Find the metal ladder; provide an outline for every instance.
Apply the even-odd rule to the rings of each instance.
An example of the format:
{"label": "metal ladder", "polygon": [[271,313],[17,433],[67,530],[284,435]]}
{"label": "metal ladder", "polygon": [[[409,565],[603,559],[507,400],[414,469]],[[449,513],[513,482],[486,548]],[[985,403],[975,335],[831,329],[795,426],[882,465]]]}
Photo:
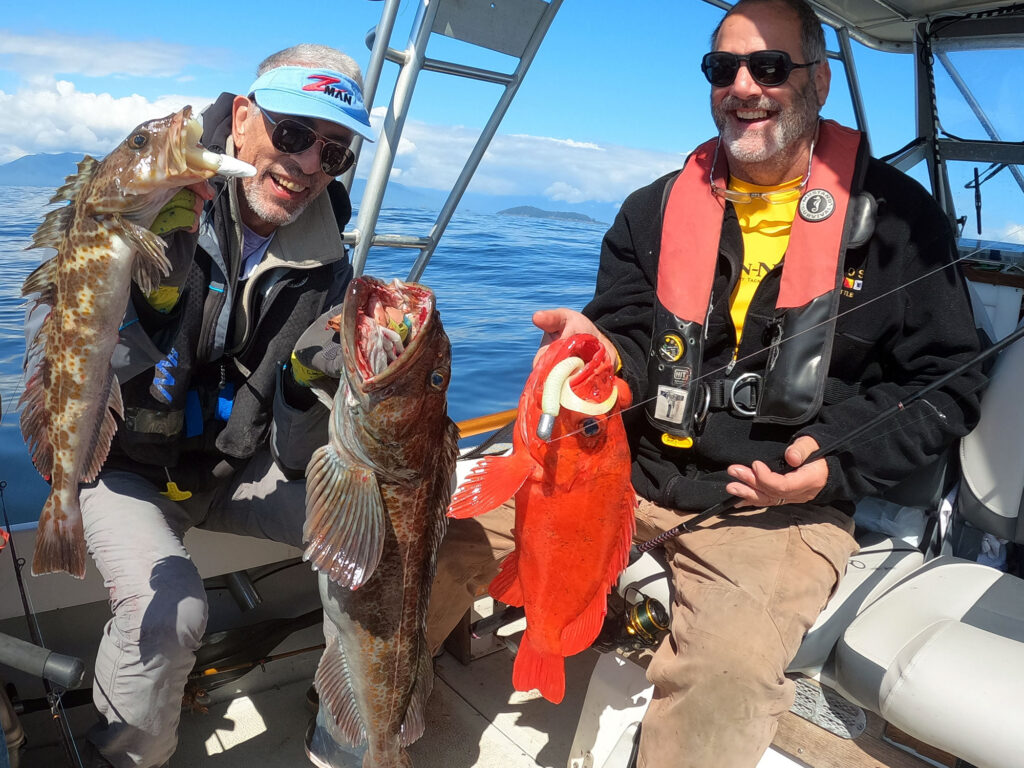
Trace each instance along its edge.
{"label": "metal ladder", "polygon": [[[408,281],[418,281],[533,60],[563,0],[420,0],[407,47],[403,51],[388,47],[401,0],[385,0],[380,22],[366,37],[371,54],[364,78],[364,103],[371,109],[385,58],[398,64],[400,68],[359,209],[355,228],[344,233],[344,242],[353,247],[352,263],[356,276],[363,273],[369,249],[374,246],[412,249],[420,251],[408,275]],[[378,233],[376,229],[380,209],[419,73],[422,69],[502,85],[504,89],[429,233],[423,237]],[[510,74],[425,57],[427,46],[432,34],[438,34],[518,58],[518,65]],[[358,153],[362,143],[358,136],[352,150]],[[351,171],[342,180],[351,188]]]}

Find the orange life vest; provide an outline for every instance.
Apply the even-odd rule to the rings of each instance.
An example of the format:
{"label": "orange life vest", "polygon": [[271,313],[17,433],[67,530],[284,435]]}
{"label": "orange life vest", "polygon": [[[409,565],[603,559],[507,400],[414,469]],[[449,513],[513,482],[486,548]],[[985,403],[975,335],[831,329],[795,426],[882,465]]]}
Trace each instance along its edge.
{"label": "orange life vest", "polygon": [[[763,423],[802,424],[815,415],[821,404],[843,274],[843,257],[848,245],[848,219],[851,197],[858,192],[868,160],[867,143],[862,134],[831,121],[821,121],[805,192],[801,196],[782,267],[780,287],[776,304],[777,324],[764,372],[760,376],[755,407],[746,414]],[[706,387],[702,388],[700,366],[703,352],[704,324],[709,311],[726,202],[710,190],[717,138],[698,146],[672,184],[664,207],[654,326],[648,361],[649,395],[648,418],[669,436],[686,440],[693,435],[694,414],[701,416],[709,397]],[[727,187],[727,169],[715,169],[715,185]]]}

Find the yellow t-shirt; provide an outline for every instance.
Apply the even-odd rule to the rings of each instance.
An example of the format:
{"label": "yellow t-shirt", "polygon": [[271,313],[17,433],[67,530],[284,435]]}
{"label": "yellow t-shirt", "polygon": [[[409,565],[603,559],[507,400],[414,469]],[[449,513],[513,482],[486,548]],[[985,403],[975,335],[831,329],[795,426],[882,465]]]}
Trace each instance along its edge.
{"label": "yellow t-shirt", "polygon": [[[742,335],[746,314],[753,296],[762,278],[779,264],[785,254],[799,199],[799,195],[793,195],[792,201],[778,203],[756,198],[747,203],[733,203],[743,237],[744,253],[742,272],[731,296],[730,310],[737,337],[737,348]],[[729,189],[741,192],[757,192],[762,193],[799,187],[802,177],[776,186],[764,187],[730,177]]]}

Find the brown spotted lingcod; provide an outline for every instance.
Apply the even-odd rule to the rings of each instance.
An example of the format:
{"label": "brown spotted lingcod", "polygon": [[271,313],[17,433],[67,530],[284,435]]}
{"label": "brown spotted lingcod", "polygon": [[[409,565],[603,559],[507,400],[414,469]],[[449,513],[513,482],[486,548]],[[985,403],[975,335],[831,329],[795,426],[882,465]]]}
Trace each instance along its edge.
{"label": "brown spotted lingcod", "polygon": [[429,288],[395,281],[389,285],[365,276],[351,282],[339,323],[343,364],[342,380],[333,401],[328,444],[317,450],[307,468],[306,558],[320,573],[320,589],[327,618],[327,644],[317,672],[316,685],[334,739],[364,750],[363,768],[398,768],[412,765],[404,748],[423,734],[425,707],[433,682],[432,660],[425,639],[425,616],[436,563],[436,552],[447,524],[445,515],[457,453],[458,429],[447,416],[446,395],[450,373],[450,346]]}
{"label": "brown spotted lingcod", "polygon": [[127,304],[132,280],[147,294],[170,269],[163,240],[148,230],[159,211],[180,188],[216,175],[252,175],[253,168],[230,157],[209,152],[198,143],[202,130],[187,106],[177,113],[141,124],[101,162],[87,155],[50,201],[68,201],[69,205],[50,211],[36,231],[30,248],[51,247],[58,253],[33,271],[23,283],[22,296],[34,296],[34,306],[45,305],[50,310],[26,354],[26,364],[36,364],[22,396],[21,428],[35,467],[52,485],[39,518],[32,574],[64,571],[83,579],[86,552],[79,500],[79,483],[93,481],[105,461],[117,424],[115,415],[123,417],[120,388],[110,362]]}

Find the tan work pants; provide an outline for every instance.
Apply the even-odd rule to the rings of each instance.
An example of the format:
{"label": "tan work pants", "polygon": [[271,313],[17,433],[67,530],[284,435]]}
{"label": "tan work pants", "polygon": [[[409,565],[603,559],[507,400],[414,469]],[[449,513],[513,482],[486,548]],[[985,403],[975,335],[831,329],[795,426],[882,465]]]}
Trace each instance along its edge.
{"label": "tan work pants", "polygon": [[[783,676],[805,633],[825,605],[857,546],[852,536],[852,519],[833,508],[802,505],[738,511],[721,518],[712,518],[693,531],[674,538],[665,547],[674,585],[670,632],[655,653],[647,674],[656,691],[642,724],[638,768],[754,768],[774,737],[778,718],[793,704],[794,684]],[[498,563],[513,547],[514,508],[507,504],[474,519],[453,521],[439,551],[438,566],[427,619],[428,644],[435,651],[497,571]],[[642,501],[637,512],[637,541],[644,541],[692,516]]]}

